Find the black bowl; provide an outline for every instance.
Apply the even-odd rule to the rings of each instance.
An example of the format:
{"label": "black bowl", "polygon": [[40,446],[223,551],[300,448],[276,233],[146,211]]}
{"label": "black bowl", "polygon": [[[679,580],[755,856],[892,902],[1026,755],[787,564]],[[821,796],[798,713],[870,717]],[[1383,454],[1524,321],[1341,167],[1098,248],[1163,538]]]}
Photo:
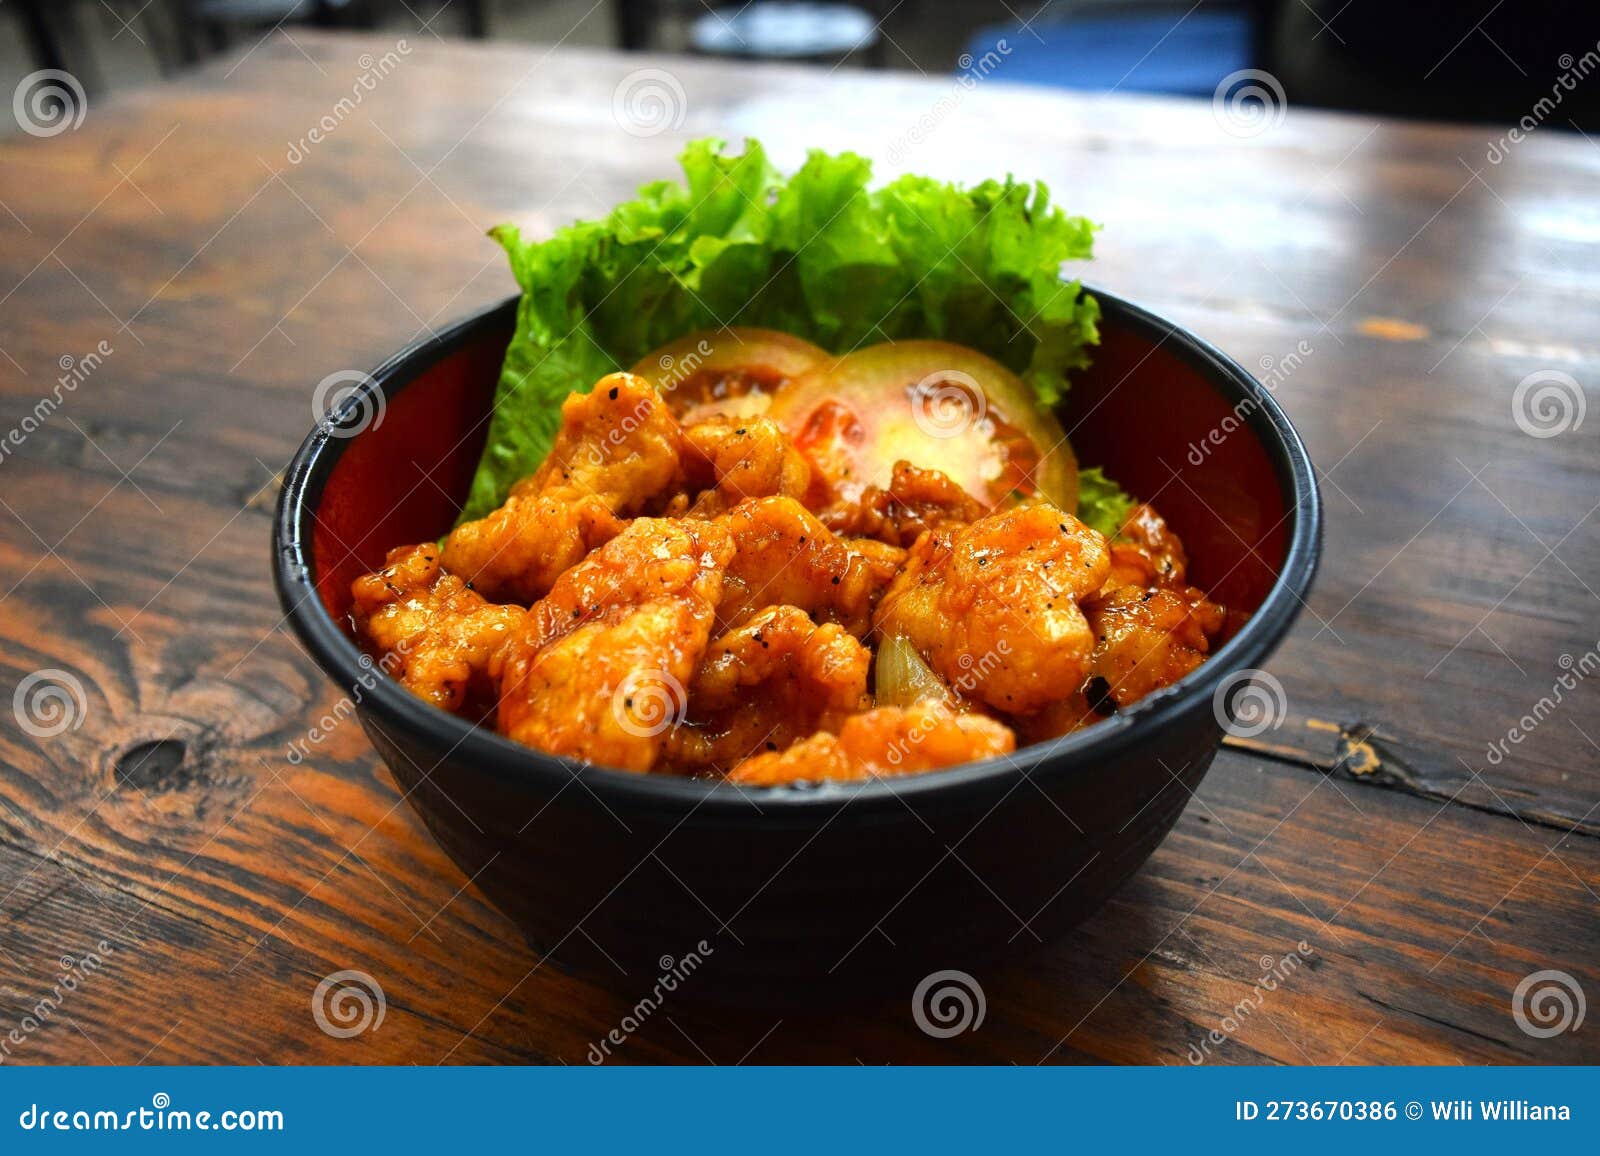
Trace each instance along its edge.
{"label": "black bowl", "polygon": [[659,973],[694,971],[676,987],[714,999],[791,1003],[831,992],[870,990],[1020,952],[1062,932],[1101,906],[1165,837],[1218,750],[1227,716],[1221,700],[1284,638],[1308,591],[1320,549],[1320,501],[1308,452],[1272,396],[1236,363],[1181,329],[1109,294],[1097,293],[1104,316],[1093,368],[1077,375],[1061,415],[1081,456],[1156,503],[1188,545],[1192,581],[1251,619],[1193,674],[1089,729],[994,760],[894,780],[767,790],[617,771],[540,753],[424,704],[371,665],[348,632],[349,584],[394,546],[439,536],[452,525],[482,446],[500,362],[514,325],[514,298],[388,360],[306,439],[289,468],[275,519],[275,578],[295,633],[333,681],[349,692],[361,722],[411,803],[462,870],[555,964],[627,990],[650,988]]}

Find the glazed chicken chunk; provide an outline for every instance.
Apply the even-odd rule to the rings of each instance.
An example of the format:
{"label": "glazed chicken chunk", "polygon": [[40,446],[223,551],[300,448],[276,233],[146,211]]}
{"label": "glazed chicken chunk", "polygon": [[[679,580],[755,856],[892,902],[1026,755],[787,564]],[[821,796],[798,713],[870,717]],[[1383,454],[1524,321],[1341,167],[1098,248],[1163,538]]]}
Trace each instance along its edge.
{"label": "glazed chicken chunk", "polygon": [[441,571],[438,548],[431,543],[391,550],[381,571],[363,576],[353,584],[352,616],[359,637],[378,658],[380,667],[421,698],[450,712],[492,706],[496,694],[488,673],[491,657],[521,626],[527,613],[518,606],[489,604],[457,576]]}
{"label": "glazed chicken chunk", "polygon": [[685,437],[691,449],[704,458],[711,471],[710,484],[689,507],[691,516],[712,517],[725,512],[746,499],[785,495],[803,502],[814,483],[810,463],[794,446],[776,423],[763,418],[714,417],[685,428]]}
{"label": "glazed chicken chunk", "polygon": [[1007,726],[979,714],[958,714],[940,702],[929,700],[908,708],[882,707],[847,718],[837,735],[823,731],[782,751],[757,755],[737,765],[727,778],[732,782],[754,786],[770,786],[802,781],[860,780],[912,773],[1008,754],[1015,749],[1015,736]]}
{"label": "glazed chicken chunk", "polygon": [[733,536],[737,549],[727,574],[719,621],[734,625],[764,606],[778,604],[798,607],[820,621],[836,622],[858,638],[869,628],[873,606],[893,576],[904,552],[874,541],[848,542],[837,537],[800,503],[786,496],[747,500],[716,520]]}
{"label": "glazed chicken chunk", "polygon": [[1110,567],[1105,537],[1047,502],[1039,501],[998,511],[959,530],[926,532],[912,547],[905,567],[884,595],[875,622],[881,635],[906,637],[937,673],[963,694],[1006,712],[1029,713],[1082,687],[1096,641],[1079,603],[1102,588]]}
{"label": "glazed chicken chunk", "polygon": [[846,718],[870,705],[867,683],[872,657],[869,650],[837,624],[817,625],[797,606],[770,606],[713,640],[690,687],[688,724],[676,733],[667,761],[677,770],[727,770],[747,756],[762,750],[780,750],[818,730],[837,731]]}
{"label": "glazed chicken chunk", "polygon": [[458,526],[445,543],[443,565],[489,597],[528,602],[543,596],[561,575],[599,545],[621,533],[626,517],[640,512],[648,501],[678,478],[684,446],[682,430],[652,384],[630,374],[619,373],[602,378],[590,393],[570,395],[562,407],[562,424],[548,457],[537,472],[514,485],[504,505],[484,518]]}
{"label": "glazed chicken chunk", "polygon": [[547,596],[530,609],[525,627],[501,650],[493,670],[501,686],[498,727],[508,737],[543,750],[630,771],[650,771],[687,707],[687,686],[706,651],[725,569],[734,551],[728,533],[713,522],[642,518],[558,579]]}
{"label": "glazed chicken chunk", "polygon": [[868,486],[858,502],[837,504],[822,512],[822,521],[837,533],[871,537],[895,546],[910,546],[925,530],[956,528],[981,518],[986,511],[980,503],[947,475],[936,469],[920,468],[907,461],[899,461],[894,466],[888,488]]}
{"label": "glazed chicken chunk", "polygon": [[1124,521],[1117,536],[1111,542],[1111,571],[1105,588],[1107,592],[1118,587],[1184,586],[1187,568],[1187,559],[1181,542],[1157,512],[1147,503],[1135,507]]}
{"label": "glazed chicken chunk", "polygon": [[724,778],[746,786],[870,779],[930,770],[997,756],[1089,725],[1183,677],[1204,661],[1236,619],[1189,582],[1183,544],[1150,505],[1136,506],[1112,540],[1043,499],[1006,491],[990,509],[939,468],[898,459],[884,484],[848,486],[833,460],[792,439],[777,394],[765,414],[711,412],[682,425],[652,383],[619,372],[566,399],[548,458],[489,516],[457,526],[441,547],[428,543],[391,551],[383,568],[354,581],[351,620],[366,651],[417,696],[544,752],[623,770]]}
{"label": "glazed chicken chunk", "polygon": [[1224,624],[1224,611],[1194,588],[1158,589],[1124,586],[1089,604],[1085,609],[1097,641],[1090,663],[1090,674],[1104,683],[1103,691],[1118,707],[1127,706],[1155,690],[1172,684],[1199,666],[1209,652],[1211,639],[1219,634]]}

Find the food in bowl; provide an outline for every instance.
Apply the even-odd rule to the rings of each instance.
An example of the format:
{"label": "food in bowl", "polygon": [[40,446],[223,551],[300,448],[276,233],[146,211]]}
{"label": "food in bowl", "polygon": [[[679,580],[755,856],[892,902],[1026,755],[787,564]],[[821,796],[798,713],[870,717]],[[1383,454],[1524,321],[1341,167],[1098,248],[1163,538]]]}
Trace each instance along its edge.
{"label": "food in bowl", "polygon": [[[286,620],[358,718],[404,797],[459,868],[553,965],[621,990],[660,960],[722,926],[695,993],[726,1002],[831,1001],[907,991],[931,971],[1014,958],[1097,911],[1170,831],[1219,749],[1226,696],[1283,641],[1310,592],[1321,528],[1315,469],[1274,395],[1197,336],[1104,290],[1084,293],[1067,265],[1088,256],[1089,224],[1052,210],[1037,189],[1004,181],[966,190],[911,177],[868,189],[864,161],[819,155],[785,181],[751,148],[732,159],[703,144],[689,151],[689,185],[656,187],[609,215],[528,244],[502,229],[522,293],[396,353],[309,435],[286,472],[274,532],[273,571]],[[712,777],[633,773],[544,754],[459,715],[432,708],[377,670],[348,633],[351,584],[399,543],[436,541],[459,522],[483,519],[550,456],[566,396],[678,340],[726,325],[785,333],[839,354],[887,341],[943,340],[1003,363],[1070,432],[1080,461],[1077,518],[1114,539],[1128,502],[1104,475],[1156,504],[1187,547],[1187,579],[1248,620],[1187,677],[1080,731],[948,770],[817,787],[740,788]],[[1219,427],[1234,431],[1197,460],[1191,445]],[[874,664],[903,660],[903,648],[875,638]]]}
{"label": "food in bowl", "polygon": [[[626,770],[715,776],[750,785],[855,779],[928,770],[986,758],[1087,725],[1198,667],[1229,622],[1224,610],[1186,582],[1183,547],[1150,505],[1134,506],[1109,538],[1055,500],[1076,489],[1076,467],[1059,468],[1065,439],[1041,445],[1036,430],[1057,434],[1042,415],[1000,405],[987,389],[965,395],[965,413],[985,417],[927,432],[916,424],[929,388],[958,390],[958,379],[925,372],[927,351],[887,348],[839,357],[772,387],[761,416],[749,416],[756,378],[733,368],[733,383],[690,380],[682,398],[632,373],[614,373],[563,403],[561,425],[546,461],[487,516],[459,524],[442,542],[401,547],[353,585],[353,627],[370,652],[416,695],[545,751]],[[969,489],[935,466],[945,447],[981,483]],[[964,350],[961,362],[1000,382],[1003,368]],[[905,367],[860,382],[859,358]],[[821,384],[831,367],[844,367],[837,390]]]}
{"label": "food in bowl", "polygon": [[[442,541],[400,547],[353,585],[352,627],[370,654],[419,697],[544,751],[618,769],[717,778],[754,786],[876,778],[983,760],[1087,726],[1190,673],[1240,621],[1188,582],[1183,545],[1156,512],[1078,461],[1050,407],[1094,340],[1095,302],[1058,275],[1061,259],[1087,255],[1088,225],[1049,208],[1042,191],[995,181],[970,191],[909,177],[869,195],[860,158],[815,155],[790,182],[775,177],[755,144],[737,159],[704,142],[685,155],[691,187],[648,186],[638,202],[534,245],[500,230],[525,291],[483,458],[462,520]],[[774,326],[662,327],[701,320],[736,282],[746,298],[735,312]],[[896,220],[935,211],[955,229],[932,248],[910,244]],[[751,219],[732,194],[767,211]],[[960,255],[974,232],[982,247]]]}

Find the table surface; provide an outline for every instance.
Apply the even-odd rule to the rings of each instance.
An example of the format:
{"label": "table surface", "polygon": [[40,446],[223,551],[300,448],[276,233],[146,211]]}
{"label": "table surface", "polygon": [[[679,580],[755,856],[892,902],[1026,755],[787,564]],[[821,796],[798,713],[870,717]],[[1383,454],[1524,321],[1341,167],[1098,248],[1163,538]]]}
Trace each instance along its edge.
{"label": "table surface", "polygon": [[[0,431],[19,430],[0,460],[0,656],[7,693],[41,670],[75,678],[84,695],[61,734],[40,735],[42,715],[0,711],[0,1042],[7,1062],[581,1062],[656,980],[629,976],[616,995],[547,968],[429,838],[355,724],[341,725],[299,765],[287,750],[338,696],[286,632],[268,577],[270,514],[281,469],[313,420],[311,386],[333,370],[362,367],[514,289],[486,227],[510,219],[539,232],[604,210],[645,180],[669,175],[685,138],[759,136],[788,168],[812,145],[856,149],[897,170],[973,180],[1010,171],[1047,181],[1063,203],[1105,225],[1088,280],[1185,323],[1276,385],[1319,465],[1327,511],[1326,560],[1305,614],[1270,666],[1289,707],[1281,727],[1225,748],[1170,837],[1129,885],[1073,935],[980,978],[987,1009],[981,1027],[944,1040],[920,1032],[904,999],[796,1013],[727,1012],[672,998],[615,1052],[637,1062],[1568,1062],[1600,1059],[1595,1027],[1530,1035],[1512,1012],[1517,987],[1538,971],[1600,998],[1600,679],[1592,678],[1600,629],[1600,414],[1574,421],[1600,381],[1600,144],[1550,126],[1492,152],[1498,132],[1289,111],[1254,137],[1229,133],[1208,105],[875,74],[750,67],[569,50],[307,37],[296,32],[169,84],[96,103],[73,132],[0,140]],[[344,1039],[321,1031],[311,1009],[318,981],[346,968],[368,972],[385,993],[381,1026]],[[664,132],[636,136],[613,112],[620,94],[654,85],[670,105]],[[1268,992],[1259,980],[1291,952],[1305,962]]]}

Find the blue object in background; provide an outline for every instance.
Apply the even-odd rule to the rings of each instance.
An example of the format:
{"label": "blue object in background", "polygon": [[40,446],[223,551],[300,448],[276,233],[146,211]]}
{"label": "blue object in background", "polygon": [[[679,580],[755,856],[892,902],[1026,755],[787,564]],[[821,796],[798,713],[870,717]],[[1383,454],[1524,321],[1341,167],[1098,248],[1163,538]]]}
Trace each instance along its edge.
{"label": "blue object in background", "polygon": [[[1108,90],[1210,96],[1223,76],[1251,66],[1252,24],[1247,13],[1195,13],[1183,19],[1181,10],[1153,15],[1116,16],[1035,22],[1026,29],[1015,23],[982,28],[969,43],[968,54],[977,61],[994,52],[1002,62],[987,73],[987,79],[1095,91]],[[1004,40],[1005,52],[997,47]]]}

